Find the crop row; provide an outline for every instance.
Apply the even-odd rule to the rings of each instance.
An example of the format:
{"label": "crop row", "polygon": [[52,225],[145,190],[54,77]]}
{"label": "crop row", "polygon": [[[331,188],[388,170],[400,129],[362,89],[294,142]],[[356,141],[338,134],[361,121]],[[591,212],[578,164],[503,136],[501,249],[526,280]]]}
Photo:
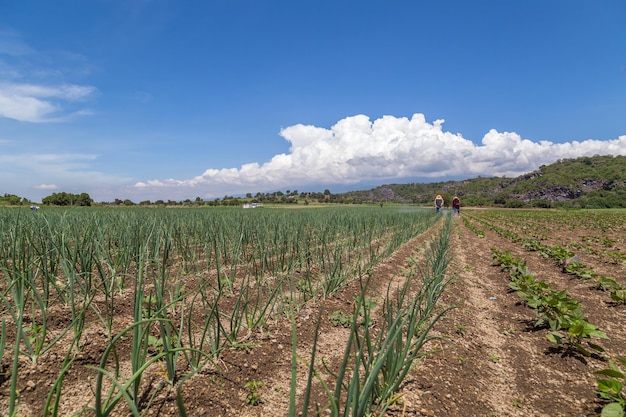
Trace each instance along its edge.
{"label": "crop row", "polygon": [[512,210],[491,209],[487,210],[473,211],[473,215],[483,218],[488,218],[498,222],[505,222],[511,225],[525,226],[530,230],[541,232],[548,225],[555,229],[561,229],[575,232],[581,230],[585,232],[592,231],[597,231],[601,233],[607,233],[615,231],[619,233],[626,232],[626,221],[623,216],[624,210]]}
{"label": "crop row", "polygon": [[[218,366],[221,353],[245,344],[252,333],[263,329],[269,322],[291,317],[308,301],[328,297],[344,286],[366,278],[373,267],[405,242],[430,228],[441,218],[428,211],[401,211],[388,208],[318,210],[170,210],[164,209],[96,210],[49,210],[34,212],[12,209],[0,210],[0,304],[1,312],[0,363],[8,364],[8,414],[17,416],[27,360],[33,369],[63,346],[62,359],[40,414],[57,416],[62,399],[64,380],[82,356],[91,332],[99,332],[105,339],[101,357],[89,365],[94,377],[94,401],[85,406],[99,416],[107,416],[123,407],[134,415],[142,415],[162,388],[175,387],[180,415],[186,414],[181,394],[182,384],[210,363]],[[443,276],[438,271],[428,281],[435,292],[408,298],[393,309],[399,318],[389,318],[389,332],[407,328],[406,309],[429,300],[434,303]],[[146,395],[144,373],[157,364],[164,369],[163,380]],[[416,329],[423,330],[431,317],[432,307],[423,307],[425,316],[415,322]],[[353,342],[371,341],[371,336],[354,331]],[[409,337],[407,353],[418,354]],[[368,401],[380,401],[379,392],[374,390]],[[390,339],[400,347],[398,334]],[[373,353],[363,352],[362,361]],[[338,391],[345,382],[339,377]],[[433,263],[441,257],[434,252]],[[121,365],[128,361],[130,370]]]}
{"label": "crop row", "polygon": [[526,250],[539,252],[544,258],[554,259],[559,267],[565,272],[584,280],[595,280],[597,289],[608,292],[613,303],[620,304],[626,304],[626,288],[614,278],[599,274],[591,267],[581,263],[576,255],[566,248],[560,245],[550,246],[543,244],[540,240],[533,238],[525,238],[510,230],[501,227],[482,219],[476,219],[482,224],[498,234],[509,239],[515,243],[519,243]]}
{"label": "crop row", "polygon": [[[549,331],[547,335],[548,340],[565,348],[566,352],[576,351],[586,356],[591,356],[590,349],[601,352],[606,351],[601,346],[591,341],[592,338],[608,339],[608,336],[595,325],[587,321],[582,309],[578,300],[569,296],[566,290],[557,290],[545,281],[537,280],[534,274],[530,272],[526,264],[522,259],[514,257],[508,251],[504,252],[492,247],[493,263],[509,272],[510,279],[509,286],[537,315],[533,326],[537,328],[547,327]],[[604,377],[597,380],[599,396],[608,402],[603,408],[601,416],[622,416],[626,403],[626,395],[622,392],[623,384],[626,380],[626,374],[621,371],[614,362],[609,362],[609,367],[595,373]],[[626,358],[616,358],[617,362],[626,365]]]}
{"label": "crop row", "polygon": [[[560,245],[572,250],[581,251],[598,257],[614,264],[626,264],[626,253],[622,252],[625,243],[626,227],[624,212],[615,210],[557,211],[517,210],[504,212],[500,210],[486,210],[482,211],[473,211],[472,216],[477,219],[498,224],[506,224],[508,229],[525,238],[532,238],[542,241],[551,241],[551,245]],[[566,232],[566,237],[560,237],[562,232]]]}
{"label": "crop row", "polygon": [[[331,370],[324,364],[324,370],[333,377],[334,387],[319,376],[322,372],[314,369],[318,329],[312,347],[302,412],[296,415],[295,398],[291,398],[289,416],[307,416],[307,408],[314,376],[321,382],[329,399],[328,408],[331,416],[385,416],[390,406],[399,400],[398,392],[402,383],[412,368],[414,362],[427,354],[422,351],[427,342],[437,337],[430,335],[430,331],[443,315],[452,307],[440,308],[437,303],[450,281],[445,275],[450,261],[449,246],[451,224],[449,215],[445,224],[436,237],[431,240],[426,252],[425,269],[421,277],[413,270],[409,272],[403,284],[395,290],[390,282],[383,300],[382,319],[376,320],[372,315],[372,303],[367,302],[365,295],[367,285],[363,286],[352,316],[349,320],[350,333],[339,370]],[[293,329],[292,376],[292,396],[295,392],[296,382],[295,366],[298,359],[295,349],[297,342],[294,325]]]}

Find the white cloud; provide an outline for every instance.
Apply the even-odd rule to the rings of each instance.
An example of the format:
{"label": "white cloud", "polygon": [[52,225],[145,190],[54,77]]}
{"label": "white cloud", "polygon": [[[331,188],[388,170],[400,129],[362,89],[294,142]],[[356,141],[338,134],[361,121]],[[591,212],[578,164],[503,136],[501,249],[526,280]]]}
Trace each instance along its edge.
{"label": "white cloud", "polygon": [[24,42],[18,33],[0,29],[0,118],[7,118],[23,122],[37,123],[50,122],[63,122],[82,115],[91,114],[90,111],[75,105],[93,97],[97,91],[95,87],[64,82],[65,75],[75,74],[77,65],[83,69],[85,64],[82,56],[66,51],[37,51]]}
{"label": "white cloud", "polygon": [[96,91],[95,87],[69,84],[54,86],[48,86],[23,83],[0,83],[0,116],[24,122],[40,123],[65,121],[72,117],[90,113],[84,109],[71,112],[65,111],[60,103],[83,101],[94,95]]}
{"label": "white cloud", "polygon": [[626,155],[626,135],[609,141],[589,140],[555,144],[547,141],[535,142],[522,138],[516,133],[490,130],[484,137],[480,146],[461,136],[443,130],[443,119],[428,124],[423,114],[414,114],[412,118],[387,116],[371,121],[366,115],[358,115],[342,119],[329,129],[299,124],[282,129],[280,133],[290,144],[289,153],[276,155],[269,162],[244,164],[240,168],[208,169],[202,174],[190,179],[157,179],[136,183],[135,187],[144,191],[168,188],[180,195],[188,194],[219,195],[225,193],[241,193],[315,184],[352,184],[412,178],[418,180],[478,176],[514,176],[534,170],[542,165],[554,162],[558,159],[600,154]]}
{"label": "white cloud", "polygon": [[74,85],[62,85],[55,87],[27,84],[14,84],[4,86],[0,85],[6,92],[21,96],[28,96],[48,98],[56,98],[65,99],[71,101],[77,101],[85,99],[95,91],[94,87]]}
{"label": "white cloud", "polygon": [[55,190],[59,188],[57,185],[53,184],[42,184],[32,187],[39,190]]}

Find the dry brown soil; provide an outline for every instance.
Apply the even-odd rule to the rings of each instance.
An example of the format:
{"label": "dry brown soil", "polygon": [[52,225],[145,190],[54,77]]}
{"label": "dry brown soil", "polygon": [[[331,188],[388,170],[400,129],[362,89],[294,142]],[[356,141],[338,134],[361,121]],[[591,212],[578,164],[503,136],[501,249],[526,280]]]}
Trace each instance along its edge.
{"label": "dry brown soil", "polygon": [[[591,284],[563,273],[553,260],[547,259],[487,230],[481,238],[458,219],[454,219],[449,276],[453,281],[447,288],[440,301],[441,307],[454,306],[436,326],[435,333],[443,338],[428,345],[433,352],[415,366],[402,386],[400,399],[387,415],[396,416],[599,416],[601,404],[597,398],[594,371],[605,368],[607,359],[626,354],[626,306],[609,304],[607,294],[593,289]],[[184,401],[189,416],[285,416],[289,402],[292,325],[286,317],[268,324],[262,331],[247,336],[240,349],[227,349],[219,359],[185,382],[182,389]],[[580,300],[589,321],[607,333],[611,339],[600,341],[607,353],[590,357],[572,354],[559,349],[546,339],[547,330],[532,328],[533,311],[521,303],[517,294],[508,290],[508,273],[492,265],[491,247],[510,251],[513,255],[524,259],[537,278],[569,291],[570,295]],[[298,393],[300,398],[305,382],[316,321],[321,317],[316,363],[321,369],[321,359],[335,366],[342,357],[348,329],[333,326],[327,316],[334,311],[351,312],[360,289],[355,284],[326,299],[303,307],[296,316],[299,362],[298,375]],[[97,365],[104,349],[103,338],[96,329],[87,328],[88,336],[64,383],[61,404],[61,416],[94,415],[88,408],[93,402],[94,371],[86,366]],[[52,352],[43,356],[36,368],[22,362],[18,387],[20,394],[20,416],[38,416],[63,358],[62,353]],[[418,262],[430,237],[437,231],[432,230],[405,245],[373,271],[371,298],[382,297],[390,281],[401,283],[412,264]],[[147,416],[178,416],[174,390],[164,386],[156,395],[150,407],[142,411]],[[624,281],[624,265],[607,265],[589,256],[580,260]],[[7,404],[10,367],[5,354],[0,382],[0,411]],[[149,368],[144,378],[147,394],[163,379],[163,365]],[[116,313],[117,327],[124,328],[132,316],[132,307],[130,301],[119,305]],[[325,409],[325,395],[316,381],[310,410]],[[247,404],[246,398],[251,390],[244,385],[252,380],[262,383],[257,389],[259,401],[257,405]],[[120,357],[128,357],[129,340],[120,344]],[[130,415],[121,406],[115,415]],[[122,361],[122,368],[129,365]]]}

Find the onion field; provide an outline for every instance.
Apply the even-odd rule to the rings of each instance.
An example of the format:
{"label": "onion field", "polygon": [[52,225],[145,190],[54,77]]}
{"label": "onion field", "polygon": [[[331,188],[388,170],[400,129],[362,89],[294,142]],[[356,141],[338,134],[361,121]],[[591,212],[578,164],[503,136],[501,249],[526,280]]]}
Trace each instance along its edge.
{"label": "onion field", "polygon": [[[417,359],[423,356],[433,327],[447,310],[436,303],[448,283],[449,243],[452,219],[427,209],[385,207],[343,207],[339,208],[269,209],[205,209],[109,208],[24,210],[9,208],[0,209],[0,411],[1,416],[286,415],[383,415],[399,401],[398,390]],[[398,248],[419,239],[412,265],[398,272],[395,280],[377,281],[372,271],[389,261]],[[336,353],[320,356],[331,345]]]}

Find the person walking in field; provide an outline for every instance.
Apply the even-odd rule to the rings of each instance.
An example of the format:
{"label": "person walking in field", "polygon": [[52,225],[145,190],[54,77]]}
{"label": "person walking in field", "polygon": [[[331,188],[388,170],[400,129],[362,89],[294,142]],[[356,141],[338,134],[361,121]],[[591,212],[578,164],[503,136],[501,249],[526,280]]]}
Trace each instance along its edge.
{"label": "person walking in field", "polygon": [[452,201],[452,205],[453,211],[454,216],[459,216],[460,214],[460,210],[461,202],[458,196],[455,195]]}
{"label": "person walking in field", "polygon": [[444,201],[442,196],[441,195],[437,195],[435,199],[435,205],[437,213],[439,213],[441,210],[444,204]]}

